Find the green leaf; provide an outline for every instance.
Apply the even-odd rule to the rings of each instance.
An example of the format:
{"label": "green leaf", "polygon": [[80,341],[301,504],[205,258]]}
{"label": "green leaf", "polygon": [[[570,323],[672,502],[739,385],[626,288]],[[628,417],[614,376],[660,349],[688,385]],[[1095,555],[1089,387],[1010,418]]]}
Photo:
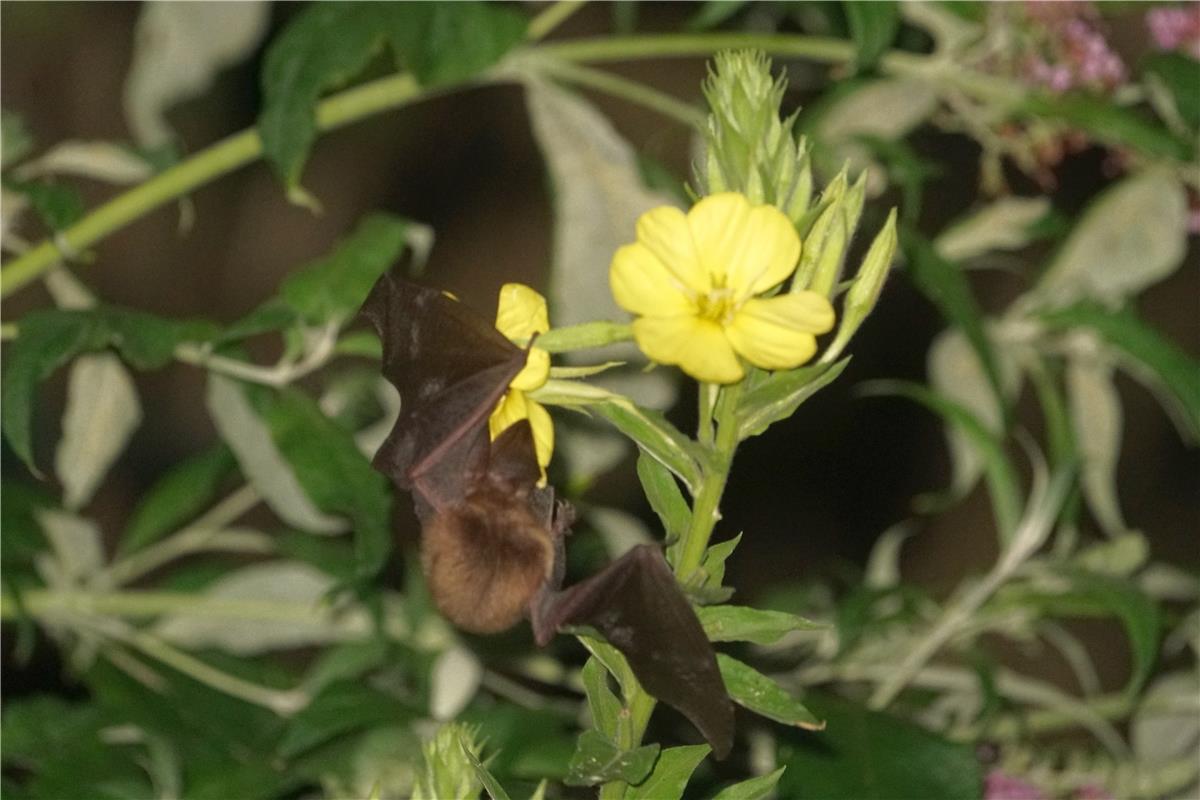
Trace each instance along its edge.
{"label": "green leaf", "polygon": [[948,398],[919,384],[900,381],[874,381],[864,387],[865,393],[901,396],[919,403],[936,413],[966,436],[983,458],[986,474],[1001,537],[1006,537],[1015,530],[1023,503],[1017,473],[1000,440],[970,410]]}
{"label": "green leaf", "polygon": [[622,708],[621,702],[608,686],[608,671],[594,655],[588,659],[582,670],[582,678],[593,723],[597,729],[611,740],[616,741],[618,721]]}
{"label": "green leaf", "polygon": [[857,47],[857,65],[860,70],[867,70],[873,67],[890,46],[898,32],[900,20],[897,3],[889,1],[864,3],[852,1],[843,3],[851,35]]}
{"label": "green leaf", "polygon": [[77,354],[101,346],[104,336],[93,315],[79,312],[37,311],[22,317],[19,337],[11,343],[5,359],[4,379],[1,387],[0,419],[5,437],[16,455],[37,475],[32,449],[32,415],[37,385]]}
{"label": "green leaf", "polygon": [[695,13],[685,25],[685,29],[691,31],[705,31],[713,29],[730,18],[748,4],[748,0],[704,0]]}
{"label": "green leaf", "polygon": [[477,756],[460,740],[460,747],[475,773],[478,780],[492,800],[510,800],[509,796],[499,782],[480,761]]}
{"label": "green leaf", "polygon": [[707,577],[706,585],[710,588],[719,588],[724,579],[726,561],[736,548],[742,537],[742,532],[729,539],[709,546],[705,554],[702,564],[702,568]]}
{"label": "green leaf", "polygon": [[1001,417],[1007,419],[1008,412],[1000,369],[983,325],[983,312],[979,307],[961,270],[957,265],[942,258],[930,242],[913,229],[906,229],[902,238],[909,273],[915,285],[939,310],[948,323],[962,330],[977,354],[987,376]]}
{"label": "green leaf", "polygon": [[7,168],[30,152],[34,145],[34,141],[23,118],[20,114],[4,109],[0,109],[0,168]]}
{"label": "green leaf", "polygon": [[659,412],[639,407],[629,402],[608,401],[590,407],[624,434],[635,441],[643,451],[674,473],[691,489],[699,486],[699,469],[694,456],[694,444],[676,428]]}
{"label": "green leaf", "polygon": [[44,224],[53,231],[60,231],[71,226],[83,216],[85,209],[82,197],[76,189],[67,185],[35,180],[29,181],[6,181],[6,187],[24,195],[29,201],[30,205]]}
{"label": "green leaf", "polygon": [[584,635],[578,635],[578,639],[593,656],[613,675],[621,689],[622,695],[627,698],[640,689],[639,685],[623,654],[604,640]]}
{"label": "green leaf", "polygon": [[1157,657],[1160,625],[1159,610],[1154,601],[1128,581],[1063,566],[1054,572],[1068,580],[1069,588],[1061,593],[1036,593],[1039,603],[1046,613],[1070,616],[1116,616],[1124,626],[1128,637],[1132,656],[1131,676],[1125,690],[1126,695],[1131,698],[1136,697],[1152,671]]}
{"label": "green leaf", "polygon": [[637,473],[645,494],[652,508],[662,522],[667,540],[677,540],[684,536],[690,524],[691,511],[672,473],[658,461],[651,457],[644,451],[640,451],[637,463]]}
{"label": "green leaf", "polygon": [[293,758],[331,739],[368,727],[390,723],[409,717],[410,713],[390,696],[362,682],[348,681],[329,685],[290,720],[277,749],[278,755],[286,759]]}
{"label": "green leaf", "polygon": [[1170,92],[1179,116],[1193,131],[1200,127],[1200,94],[1197,90],[1197,76],[1200,66],[1197,61],[1177,52],[1162,52],[1150,54],[1142,60],[1142,73],[1155,75]]}
{"label": "green leaf", "polygon": [[599,731],[589,730],[580,735],[575,752],[571,759],[564,783],[569,786],[589,786],[616,780],[620,780],[630,784],[635,784],[645,780],[659,755],[660,748],[658,744],[645,745],[631,750],[621,750]]}
{"label": "green leaf", "polygon": [[1109,98],[1083,93],[1063,95],[1042,93],[1029,96],[1017,111],[1031,116],[1051,120],[1061,120],[1089,134],[1091,138],[1106,145],[1127,146],[1146,156],[1171,159],[1188,163],[1195,155],[1195,146],[1185,138],[1172,133],[1132,108],[1115,104]]}
{"label": "green leaf", "polygon": [[494,63],[524,36],[524,16],[507,8],[481,3],[343,3],[313,4],[300,13],[267,49],[261,81],[265,100],[258,122],[265,155],[290,192],[298,191],[300,175],[316,135],[315,108],[319,97],[326,91],[343,86],[361,73],[386,44],[390,44],[401,67],[409,69],[423,85],[449,84],[463,81]]}
{"label": "green leaf", "polygon": [[790,631],[801,630],[822,630],[829,626],[783,612],[728,605],[697,607],[697,614],[710,641],[747,641],[759,644],[773,644]]}
{"label": "green leaf", "polygon": [[1066,332],[1080,328],[1090,328],[1123,356],[1124,365],[1134,377],[1144,381],[1148,374],[1154,383],[1161,383],[1181,408],[1180,417],[1184,427],[1195,438],[1200,438],[1200,364],[1140,319],[1131,307],[1114,312],[1092,303],[1081,303],[1042,314],[1040,320],[1053,330]]}
{"label": "green leaf", "polygon": [[1046,307],[1057,307],[1084,300],[1092,300],[1115,306],[1170,275],[1181,265],[1186,254],[1187,226],[1187,202],[1183,186],[1174,172],[1162,167],[1152,167],[1128,176],[1107,190],[1090,204],[1030,295],[1029,302]]}
{"label": "green leaf", "polygon": [[822,721],[774,681],[744,663],[722,653],[717,653],[717,660],[726,688],[734,702],[755,713],[783,724],[813,730],[823,729],[826,723]]}
{"label": "green leaf", "polygon": [[[35,696],[6,702],[0,734],[4,741],[3,762],[7,772],[11,770],[22,773],[21,784],[26,796],[33,798],[85,797],[112,800],[122,797],[152,797],[152,788],[142,767],[137,760],[142,753],[133,747],[112,745],[101,739],[101,730],[119,721],[93,703],[68,703],[58,698]],[[6,785],[4,795],[10,796]]]}
{"label": "green leaf", "polygon": [[377,279],[399,258],[407,242],[409,224],[406,220],[378,212],[364,218],[350,235],[338,243],[332,253],[291,275],[280,287],[280,295],[299,315],[303,321],[313,324],[340,322],[357,313]]}
{"label": "green leaf", "polygon": [[834,364],[818,364],[772,374],[741,396],[736,415],[739,439],[743,440],[761,434],[774,422],[790,417],[803,402],[837,378],[849,363],[848,356]]}
{"label": "green leaf", "polygon": [[[309,494],[274,438],[261,410],[253,403],[248,395],[251,389],[232,379],[213,373],[208,378],[206,404],[216,429],[235,455],[242,473],[268,506],[287,524],[308,532],[330,534],[342,532],[347,527],[344,518],[326,514]],[[256,397],[265,390],[254,389]]]}
{"label": "green leaf", "polygon": [[821,734],[785,734],[779,746],[778,761],[788,768],[778,784],[780,797],[819,797],[834,800],[893,800],[897,798],[921,798],[925,800],[971,800],[982,796],[982,772],[973,745],[952,743],[912,723],[831,697],[812,695],[808,701],[829,724]]}
{"label": "green leaf", "polygon": [[204,510],[216,496],[217,491],[231,472],[235,463],[231,453],[224,445],[217,445],[174,466],[149,489],[136,506],[119,544],[119,553],[126,554],[138,550],[172,532]]}
{"label": "green leaf", "polygon": [[294,471],[305,492],[321,510],[351,519],[354,527],[355,549],[360,577],[372,576],[381,568],[391,549],[391,493],[385,478],[374,470],[358,448],[351,434],[324,415],[313,399],[291,388],[273,392],[255,387],[253,401],[269,428],[273,441]]}
{"label": "green leaf", "polygon": [[625,795],[628,800],[679,800],[682,796],[691,775],[712,749],[706,745],[695,745],[667,748],[661,752],[652,772],[642,783],[629,787]]}
{"label": "green leaf", "polygon": [[787,767],[780,767],[771,773],[739,782],[723,788],[712,800],[764,800],[773,794],[776,785]]}

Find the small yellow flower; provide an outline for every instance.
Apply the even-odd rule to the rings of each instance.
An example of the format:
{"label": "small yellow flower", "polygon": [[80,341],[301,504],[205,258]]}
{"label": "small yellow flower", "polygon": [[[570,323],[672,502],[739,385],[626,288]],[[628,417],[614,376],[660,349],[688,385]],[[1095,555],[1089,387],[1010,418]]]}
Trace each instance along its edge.
{"label": "small yellow flower", "polygon": [[[503,431],[520,420],[528,418],[532,429],[537,459],[545,480],[545,468],[550,461],[554,445],[554,431],[550,415],[542,405],[527,397],[526,393],[540,388],[549,379],[550,357],[547,351],[535,346],[529,349],[525,366],[514,379],[489,419],[489,433],[493,440]],[[530,287],[510,282],[501,288],[495,327],[508,339],[524,346],[532,336],[546,332],[549,328],[546,299]]]}
{"label": "small yellow flower", "polygon": [[610,283],[617,304],[639,317],[631,325],[639,348],[654,362],[677,365],[699,381],[728,384],[741,380],[745,372],[739,356],[755,366],[771,370],[795,368],[809,360],[816,351],[815,335],[831,330],[835,314],[827,298],[808,290],[758,298],[793,274],[802,245],[789,218],[771,205],[752,206],[740,193],[720,193],[701,199],[686,215],[674,207],[660,207],[643,214],[637,222],[637,242],[618,248],[610,267]]}

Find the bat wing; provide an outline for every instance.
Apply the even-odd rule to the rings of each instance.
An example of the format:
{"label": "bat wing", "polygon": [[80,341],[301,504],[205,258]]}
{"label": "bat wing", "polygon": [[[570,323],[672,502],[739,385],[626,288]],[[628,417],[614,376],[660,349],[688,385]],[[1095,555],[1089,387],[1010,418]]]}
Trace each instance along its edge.
{"label": "bat wing", "polygon": [[460,502],[473,479],[486,467],[488,447],[487,419],[512,380],[525,363],[526,353],[503,337],[489,322],[441,292],[407,282],[393,272],[381,276],[362,308],[363,315],[370,320],[381,338],[383,350],[382,374],[400,391],[402,406],[397,423],[374,458],[374,465],[401,488],[416,492],[420,516]]}
{"label": "bat wing", "polygon": [[634,548],[591,578],[560,592],[547,592],[534,605],[531,616],[538,644],[545,645],[563,625],[587,625],[596,629],[625,656],[637,678],[651,695],[681,711],[708,740],[716,757],[723,758],[731,750],[733,731],[733,709],[718,669],[715,654],[695,614],[657,546],[643,545]]}

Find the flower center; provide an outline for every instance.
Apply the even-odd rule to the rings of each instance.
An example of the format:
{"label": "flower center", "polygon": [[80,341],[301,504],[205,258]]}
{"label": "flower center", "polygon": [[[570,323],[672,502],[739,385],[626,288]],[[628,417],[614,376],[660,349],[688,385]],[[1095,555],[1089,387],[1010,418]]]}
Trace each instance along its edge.
{"label": "flower center", "polygon": [[699,295],[696,299],[699,317],[713,321],[723,326],[732,323],[737,306],[733,290],[725,287],[718,286],[713,288],[709,293]]}

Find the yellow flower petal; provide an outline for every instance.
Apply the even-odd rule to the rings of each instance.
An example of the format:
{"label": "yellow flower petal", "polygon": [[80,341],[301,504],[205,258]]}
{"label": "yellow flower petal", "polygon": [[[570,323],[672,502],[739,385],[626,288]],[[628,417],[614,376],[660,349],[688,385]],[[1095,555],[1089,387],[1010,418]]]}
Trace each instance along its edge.
{"label": "yellow flower petal", "polygon": [[677,365],[685,372],[698,380],[716,383],[732,383],[742,379],[744,371],[718,323],[689,315],[668,317],[645,317],[635,320],[632,325],[634,336],[640,349],[652,360],[659,363]]}
{"label": "yellow flower petal", "polygon": [[695,305],[688,299],[684,285],[662,263],[647,246],[639,242],[619,248],[613,258],[610,269],[610,284],[617,305],[632,313],[642,315],[646,314],[669,315],[695,313]]}
{"label": "yellow flower petal", "polygon": [[732,290],[735,298],[742,299],[765,291],[785,280],[796,267],[801,252],[801,243],[793,225],[777,208],[767,205],[752,207],[746,198],[738,193],[721,193],[704,198],[693,207],[688,215],[688,222],[702,262],[715,281]]}
{"label": "yellow flower petal", "polygon": [[545,298],[530,287],[517,283],[507,283],[500,290],[496,323],[496,327],[507,339],[521,341],[528,340],[533,334],[546,332],[549,328],[547,306]]}
{"label": "yellow flower petal", "polygon": [[510,383],[510,388],[524,392],[532,391],[539,388],[545,384],[549,376],[551,358],[548,352],[535,346],[529,349],[525,366]]}
{"label": "yellow flower petal", "polygon": [[555,444],[553,422],[547,410],[538,402],[526,398],[526,407],[533,436],[537,460],[544,473],[546,467],[550,462]]}
{"label": "yellow flower petal", "polygon": [[506,429],[517,422],[528,417],[528,403],[524,393],[520,391],[511,389],[506,392],[489,418],[489,436],[493,441]]}
{"label": "yellow flower petal", "polygon": [[681,284],[693,292],[706,293],[712,288],[710,274],[705,270],[697,250],[687,218],[681,210],[670,206],[663,206],[642,214],[637,223],[636,229],[638,242],[646,247]]}
{"label": "yellow flower petal", "polygon": [[741,306],[725,333],[734,350],[756,366],[772,370],[796,367],[810,360],[816,350],[815,334],[826,332],[831,329],[834,321],[833,309],[825,298],[812,292],[800,292],[793,294],[786,294],[767,299],[751,299]]}

